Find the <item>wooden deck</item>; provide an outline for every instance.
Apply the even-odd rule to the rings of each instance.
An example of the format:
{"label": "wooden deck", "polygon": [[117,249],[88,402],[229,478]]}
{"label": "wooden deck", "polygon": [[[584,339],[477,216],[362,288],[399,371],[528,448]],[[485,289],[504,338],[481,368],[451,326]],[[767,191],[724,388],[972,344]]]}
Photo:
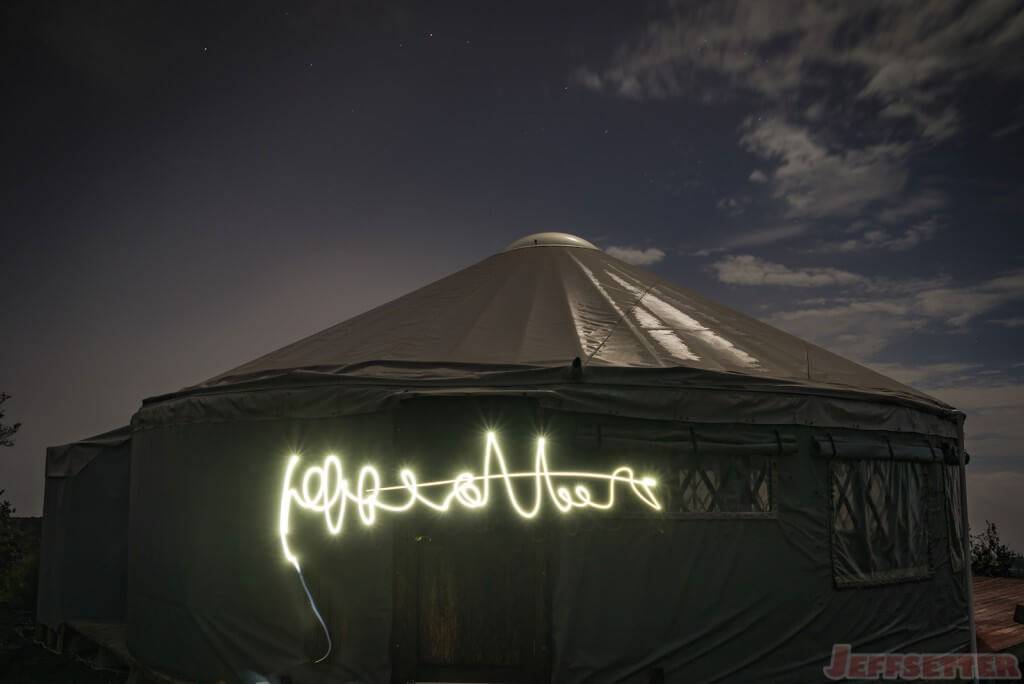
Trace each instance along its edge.
{"label": "wooden deck", "polygon": [[991,577],[973,577],[973,594],[978,645],[979,651],[994,651],[1015,650],[1024,643],[1024,625],[1014,622],[1014,609],[1017,604],[1024,604],[1024,579],[997,578]]}

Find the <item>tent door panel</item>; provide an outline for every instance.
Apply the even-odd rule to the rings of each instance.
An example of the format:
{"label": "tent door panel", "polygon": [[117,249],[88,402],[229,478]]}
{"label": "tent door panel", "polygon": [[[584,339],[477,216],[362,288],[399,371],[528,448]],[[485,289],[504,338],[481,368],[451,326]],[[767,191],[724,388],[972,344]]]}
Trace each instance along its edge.
{"label": "tent door panel", "polygon": [[543,679],[546,668],[546,616],[541,546],[521,524],[484,525],[462,524],[447,520],[430,526],[429,532],[413,524],[398,536],[396,581],[394,681],[534,682]]}

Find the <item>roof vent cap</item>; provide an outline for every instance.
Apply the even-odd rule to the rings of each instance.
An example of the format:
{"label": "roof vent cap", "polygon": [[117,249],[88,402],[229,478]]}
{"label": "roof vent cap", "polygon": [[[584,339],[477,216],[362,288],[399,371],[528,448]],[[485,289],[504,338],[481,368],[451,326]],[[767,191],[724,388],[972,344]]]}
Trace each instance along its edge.
{"label": "roof vent cap", "polygon": [[551,246],[584,248],[597,250],[598,248],[588,241],[575,235],[559,232],[540,232],[525,236],[513,242],[501,251],[506,252],[529,247]]}

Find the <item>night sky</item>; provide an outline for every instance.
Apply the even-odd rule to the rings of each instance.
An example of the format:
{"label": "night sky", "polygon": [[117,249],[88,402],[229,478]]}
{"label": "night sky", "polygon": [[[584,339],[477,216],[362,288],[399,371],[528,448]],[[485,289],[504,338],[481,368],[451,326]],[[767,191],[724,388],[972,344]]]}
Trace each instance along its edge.
{"label": "night sky", "polygon": [[1012,546],[1024,549],[1024,2],[697,2],[541,3],[263,2],[246,3],[165,3],[7,2],[0,11],[4,34],[0,277],[3,283],[0,390],[9,394],[4,422],[23,422],[14,448],[0,450],[0,486],[23,516],[42,512],[44,448],[125,425],[144,398],[198,382],[485,258],[524,234],[553,229],[578,234],[617,256],[933,394],[966,411],[972,526],[993,519]]}

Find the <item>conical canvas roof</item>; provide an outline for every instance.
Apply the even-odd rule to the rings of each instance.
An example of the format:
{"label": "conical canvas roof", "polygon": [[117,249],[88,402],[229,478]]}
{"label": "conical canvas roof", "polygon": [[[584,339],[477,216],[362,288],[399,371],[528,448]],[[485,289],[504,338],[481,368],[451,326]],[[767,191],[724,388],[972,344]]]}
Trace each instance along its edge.
{"label": "conical canvas roof", "polygon": [[412,363],[423,366],[567,367],[578,357],[584,367],[681,368],[782,380],[789,386],[804,384],[893,394],[941,403],[873,371],[614,258],[575,236],[547,233],[524,237],[498,254],[390,302],[222,374],[209,382],[295,369],[339,370],[366,363]]}

